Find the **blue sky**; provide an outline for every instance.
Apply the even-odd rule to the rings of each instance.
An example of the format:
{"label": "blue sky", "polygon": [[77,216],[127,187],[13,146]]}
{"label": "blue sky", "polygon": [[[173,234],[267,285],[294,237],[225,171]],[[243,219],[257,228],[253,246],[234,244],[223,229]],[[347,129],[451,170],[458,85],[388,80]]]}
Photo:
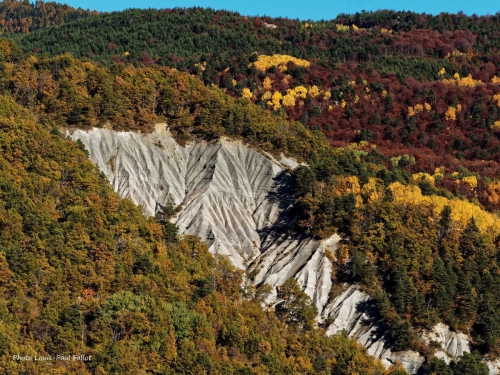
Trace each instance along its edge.
{"label": "blue sky", "polygon": [[280,16],[292,18],[319,20],[324,19],[332,19],[340,13],[353,13],[364,10],[371,11],[382,9],[409,10],[422,13],[437,14],[442,12],[456,13],[460,10],[469,15],[475,14],[480,15],[500,13],[500,0],[475,0],[344,0],[289,0],[285,1],[253,0],[171,0],[167,1],[149,0],[68,0],[63,2],[75,7],[105,11],[122,10],[128,8],[166,8],[198,6],[237,11],[244,15],[267,15],[275,17]]}

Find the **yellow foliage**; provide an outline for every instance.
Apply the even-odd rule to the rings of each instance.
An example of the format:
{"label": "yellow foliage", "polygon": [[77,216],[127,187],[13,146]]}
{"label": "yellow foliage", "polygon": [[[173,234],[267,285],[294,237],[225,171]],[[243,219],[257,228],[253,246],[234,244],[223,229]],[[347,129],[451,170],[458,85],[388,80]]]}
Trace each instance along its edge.
{"label": "yellow foliage", "polygon": [[294,89],[295,92],[298,97],[305,99],[307,95],[308,91],[304,86],[296,86]]}
{"label": "yellow foliage", "polygon": [[426,111],[430,111],[431,109],[431,105],[428,103],[424,103],[424,106]]}
{"label": "yellow foliage", "polygon": [[282,94],[278,91],[276,91],[272,96],[270,101],[267,102],[267,104],[271,106],[273,109],[274,110],[281,108],[281,101],[283,98]]}
{"label": "yellow foliage", "polygon": [[423,172],[418,172],[420,173],[413,174],[412,177],[413,181],[416,182],[424,180],[429,182],[430,184],[434,186],[435,183],[434,176],[432,176],[427,173]]}
{"label": "yellow foliage", "polygon": [[422,195],[419,187],[414,185],[405,186],[398,182],[395,182],[390,185],[394,198],[396,204],[409,205],[432,205],[436,216],[440,215],[444,207],[449,205],[452,211],[451,216],[452,220],[456,222],[462,229],[466,227],[471,217],[475,218],[477,226],[482,232],[497,235],[500,231],[500,218],[497,216],[483,210],[478,206],[468,201],[457,199],[450,199],[440,196],[433,195],[429,196]]}
{"label": "yellow foliage", "polygon": [[295,101],[296,95],[294,91],[289,89],[283,98],[282,101],[283,106],[288,107],[290,107],[295,105]]}
{"label": "yellow foliage", "polygon": [[347,26],[340,24],[336,24],[336,30],[339,32],[344,32],[349,30],[349,26]]}
{"label": "yellow foliage", "polygon": [[92,63],[88,62],[84,62],[83,61],[82,66],[86,71],[94,71],[95,67]]}
{"label": "yellow foliage", "polygon": [[385,28],[381,28],[381,33],[387,33],[392,34],[393,32],[393,30],[390,30]]}
{"label": "yellow foliage", "polygon": [[309,373],[312,368],[312,365],[308,358],[302,357],[303,356],[298,356],[295,361],[294,366],[293,364],[294,373],[301,374]]}
{"label": "yellow foliage", "polygon": [[339,263],[344,264],[348,261],[350,256],[349,251],[349,247],[345,244],[341,246],[338,253],[337,260]]}
{"label": "yellow foliage", "polygon": [[500,84],[500,77],[499,77],[495,75],[491,80],[491,83],[496,84]]}
{"label": "yellow foliage", "polygon": [[290,81],[291,76],[287,74],[287,76],[286,74],[282,80],[282,83],[286,85],[290,84],[289,83],[289,79]]}
{"label": "yellow foliage", "polygon": [[498,107],[500,107],[500,93],[495,95],[494,95],[492,99],[493,102],[496,102]]}
{"label": "yellow foliage", "polygon": [[451,106],[449,106],[448,109],[445,114],[445,119],[449,121],[452,120],[452,121],[456,120],[456,108]]}
{"label": "yellow foliage", "polygon": [[354,24],[350,27],[352,27],[353,31],[357,31],[361,29]]}
{"label": "yellow foliage", "polygon": [[331,97],[331,93],[330,91],[326,91],[323,96],[323,100],[329,100]]}
{"label": "yellow foliage", "polygon": [[445,68],[442,68],[438,73],[438,75],[443,76],[446,72]]}
{"label": "yellow foliage", "polygon": [[355,104],[359,102],[359,98],[360,99],[358,95],[355,95],[354,100],[354,102]]}
{"label": "yellow foliage", "polygon": [[125,52],[124,52],[123,56],[127,57],[128,56],[131,54],[127,51]]}
{"label": "yellow foliage", "polygon": [[387,92],[388,91],[384,90],[382,92],[382,97],[386,98],[385,97],[387,96]]}
{"label": "yellow foliage", "polygon": [[461,104],[457,104],[456,109],[456,111],[460,113],[462,109],[462,108]]}
{"label": "yellow foliage", "polygon": [[433,177],[439,177],[437,176],[443,177],[445,172],[445,168],[443,167],[436,167],[434,173]]}
{"label": "yellow foliage", "polygon": [[500,131],[500,121],[498,120],[496,121],[495,121],[493,125],[491,125],[490,129],[491,129],[497,132]]}
{"label": "yellow foliage", "polygon": [[272,96],[273,103],[274,102],[280,102],[283,97],[281,93],[278,91],[276,91]]}
{"label": "yellow foliage", "polygon": [[466,77],[461,78],[459,74],[455,73],[453,77],[455,78],[451,79],[443,79],[442,82],[449,84],[455,84],[459,86],[473,87],[477,85],[482,84],[482,80],[474,80],[470,74]]}
{"label": "yellow foliage", "polygon": [[368,195],[368,201],[369,203],[373,203],[380,200],[382,198],[383,194],[379,191],[377,189],[377,179],[372,177],[371,177],[366,184],[363,185],[362,190],[362,194],[367,195]]}
{"label": "yellow foliage", "polygon": [[[418,113],[423,112],[424,108],[424,105],[420,104],[417,104],[413,107],[408,107],[408,112],[407,116],[410,117],[415,115]],[[428,105],[426,102],[425,105],[426,110]],[[429,107],[430,109],[430,104]]]}
{"label": "yellow foliage", "polygon": [[338,185],[335,190],[340,193],[343,194],[347,194],[351,192],[356,195],[358,195],[361,193],[361,189],[358,178],[355,176],[339,176],[338,179]]}
{"label": "yellow foliage", "polygon": [[331,105],[328,106],[328,111],[332,111],[333,110],[333,106]]}
{"label": "yellow foliage", "polygon": [[286,55],[276,54],[272,56],[264,55],[259,55],[258,60],[254,63],[255,67],[259,70],[264,71],[273,66],[277,67],[281,69],[280,66],[286,70],[286,64],[290,62],[294,63],[296,66],[303,67],[309,67],[310,63],[306,60],[298,59],[292,56]]}
{"label": "yellow foliage", "polygon": [[38,61],[37,57],[32,55],[33,56],[29,56],[26,60],[26,62],[30,65],[36,64]]}
{"label": "yellow foliage", "polygon": [[313,85],[309,90],[309,94],[312,98],[316,98],[319,94],[319,90],[317,86],[315,85]]}
{"label": "yellow foliage", "polygon": [[461,179],[462,182],[467,184],[472,188],[470,189],[475,190],[476,189],[478,184],[476,176],[466,176]]}
{"label": "yellow foliage", "polygon": [[12,49],[12,43],[4,39],[0,41],[0,50],[6,60],[10,60],[11,59]]}
{"label": "yellow foliage", "polygon": [[368,198],[368,203],[371,204],[372,204],[378,201],[383,197],[382,193],[377,191],[372,191],[374,192],[371,192]]}
{"label": "yellow foliage", "polygon": [[342,108],[345,108],[347,103],[346,102],[345,100],[342,100],[341,103]]}
{"label": "yellow foliage", "polygon": [[367,180],[369,181],[363,185],[362,190],[363,193],[367,193],[372,191],[376,191],[377,187],[377,179],[373,177],[371,177]]}
{"label": "yellow foliage", "polygon": [[263,94],[262,99],[263,100],[270,100],[272,96],[272,93],[269,91],[267,91]]}
{"label": "yellow foliage", "polygon": [[356,207],[360,207],[363,201],[361,195],[361,189],[358,178],[355,176],[339,176],[334,191],[336,195],[344,195],[348,194],[352,192],[356,198]]}
{"label": "yellow foliage", "polygon": [[500,181],[493,181],[487,186],[488,198],[489,203],[496,205],[500,203]]}
{"label": "yellow foliage", "polygon": [[263,82],[263,88],[266,90],[270,90],[272,88],[272,84],[273,82],[269,77],[265,77],[264,81]]}
{"label": "yellow foliage", "polygon": [[237,81],[235,79],[231,79],[233,80],[231,81],[233,86],[236,86],[237,85]]}
{"label": "yellow foliage", "polygon": [[243,88],[242,93],[242,98],[251,99],[253,95],[252,94],[252,93],[249,88]]}

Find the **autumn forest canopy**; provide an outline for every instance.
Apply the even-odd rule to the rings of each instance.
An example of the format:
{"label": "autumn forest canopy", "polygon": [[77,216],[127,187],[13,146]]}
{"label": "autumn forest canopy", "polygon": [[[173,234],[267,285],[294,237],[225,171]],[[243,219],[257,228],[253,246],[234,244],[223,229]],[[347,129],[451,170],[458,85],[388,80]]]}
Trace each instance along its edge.
{"label": "autumn forest canopy", "polygon": [[[158,374],[286,374],[405,373],[397,366],[388,370],[344,334],[327,337],[323,327],[314,327],[315,307],[293,279],[277,290],[283,304],[273,312],[260,307],[269,290],[265,284],[255,287],[223,257],[211,257],[205,244],[193,236],[179,236],[176,226],[163,218],[145,218],[138,207],[118,197],[89,160],[82,145],[64,138],[62,129],[101,127],[148,133],[158,122],[166,122],[180,144],[195,140],[241,139],[257,150],[290,156],[305,164],[289,172],[293,181],[293,213],[286,232],[324,240],[337,232],[343,239],[333,261],[331,302],[345,283],[355,284],[373,296],[373,308],[393,350],[415,350],[426,357],[423,374],[487,374],[482,358],[497,358],[500,353],[500,92],[500,15],[482,17],[447,14],[434,16],[409,12],[380,11],[341,15],[331,21],[307,22],[282,18],[244,17],[236,13],[206,9],[129,10],[102,14],[49,2],[5,1],[0,4],[0,296],[0,367],[9,373]],[[470,336],[473,353],[449,364],[432,357],[435,350],[420,340],[418,332],[441,322]],[[48,353],[58,351],[91,354],[98,360],[65,368],[11,361],[11,352]]]}

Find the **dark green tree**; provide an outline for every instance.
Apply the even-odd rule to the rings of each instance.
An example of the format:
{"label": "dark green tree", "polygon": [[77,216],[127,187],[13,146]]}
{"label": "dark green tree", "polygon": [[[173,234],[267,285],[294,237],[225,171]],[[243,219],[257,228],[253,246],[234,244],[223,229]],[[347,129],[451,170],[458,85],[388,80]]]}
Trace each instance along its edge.
{"label": "dark green tree", "polygon": [[275,312],[276,316],[287,324],[293,327],[302,328],[308,330],[312,329],[317,312],[316,308],[307,294],[302,291],[294,278],[289,278],[284,284],[277,288],[277,297],[281,300],[275,306]]}

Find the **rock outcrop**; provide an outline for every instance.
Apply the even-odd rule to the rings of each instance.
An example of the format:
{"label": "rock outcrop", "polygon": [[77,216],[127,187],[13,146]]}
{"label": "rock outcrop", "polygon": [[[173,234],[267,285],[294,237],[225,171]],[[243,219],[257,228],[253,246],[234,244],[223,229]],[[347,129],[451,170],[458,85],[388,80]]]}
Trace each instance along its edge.
{"label": "rock outcrop", "polygon": [[176,205],[181,205],[181,210],[175,219],[181,233],[198,235],[208,243],[213,254],[226,254],[237,267],[250,269],[255,275],[254,283],[266,282],[274,287],[280,285],[290,277],[294,277],[314,302],[320,312],[326,306],[331,285],[331,263],[325,253],[334,253],[339,239],[336,235],[325,241],[319,241],[309,238],[293,238],[286,234],[285,224],[290,206],[290,181],[285,169],[297,166],[297,162],[284,158],[279,161],[272,157],[255,151],[238,141],[222,140],[216,143],[199,142],[181,147],[163,126],[159,125],[153,134],[141,134],[94,128],[90,131],[76,130],[71,134],[71,138],[80,140],[88,150],[90,158],[108,178],[116,191],[122,196],[143,207],[145,215],[154,215],[156,204],[165,205],[170,194]]}
{"label": "rock outcrop", "polygon": [[[298,165],[295,161],[284,158],[280,160],[251,149],[238,141],[222,140],[216,143],[198,142],[184,146],[178,144],[163,125],[157,125],[155,133],[147,134],[120,132],[95,128],[89,131],[77,130],[69,135],[75,140],[81,140],[88,151],[90,158],[107,177],[117,192],[142,207],[146,215],[154,215],[157,204],[165,206],[170,196],[181,209],[175,219],[181,233],[198,235],[209,244],[211,253],[227,255],[236,267],[251,270],[254,284],[268,283],[274,290],[269,299],[275,298],[275,288],[291,277],[295,278],[303,290],[311,297],[319,312],[318,322],[329,321],[328,335],[344,330],[367,348],[369,353],[378,357],[388,366],[399,360],[410,373],[415,373],[424,361],[423,357],[413,351],[393,352],[386,344],[386,337],[371,314],[372,303],[369,295],[352,285],[345,285],[341,294],[332,299],[331,260],[340,239],[337,235],[323,241],[307,238],[296,238],[287,234],[286,224],[290,207],[290,178],[285,171]],[[444,324],[439,324],[430,332],[422,332],[422,339],[437,343],[442,349],[435,355],[448,361],[470,349],[467,335],[451,332]],[[498,363],[488,363],[491,374],[498,374]]]}
{"label": "rock outcrop", "polygon": [[259,255],[262,247],[260,233],[267,230],[278,220],[280,200],[271,195],[277,193],[285,177],[283,165],[269,157],[253,151],[239,142],[222,141],[218,143],[198,143],[181,147],[162,127],[157,127],[157,133],[144,135],[127,132],[117,132],[101,129],[94,129],[89,132],[78,130],[72,134],[72,138],[81,140],[87,149],[91,159],[106,175],[115,189],[122,197],[129,198],[135,203],[142,206],[146,215],[155,215],[156,204],[165,205],[170,194],[176,205],[181,205],[182,209],[176,219],[180,232],[198,235],[210,244],[211,253],[227,255],[236,266],[245,269],[245,263]]}
{"label": "rock outcrop", "polygon": [[436,351],[435,356],[444,360],[449,363],[451,359],[461,356],[465,352],[470,352],[470,341],[466,334],[450,331],[448,326],[442,323],[438,323],[431,332],[424,332],[422,336],[428,343],[438,344],[442,350]]}

